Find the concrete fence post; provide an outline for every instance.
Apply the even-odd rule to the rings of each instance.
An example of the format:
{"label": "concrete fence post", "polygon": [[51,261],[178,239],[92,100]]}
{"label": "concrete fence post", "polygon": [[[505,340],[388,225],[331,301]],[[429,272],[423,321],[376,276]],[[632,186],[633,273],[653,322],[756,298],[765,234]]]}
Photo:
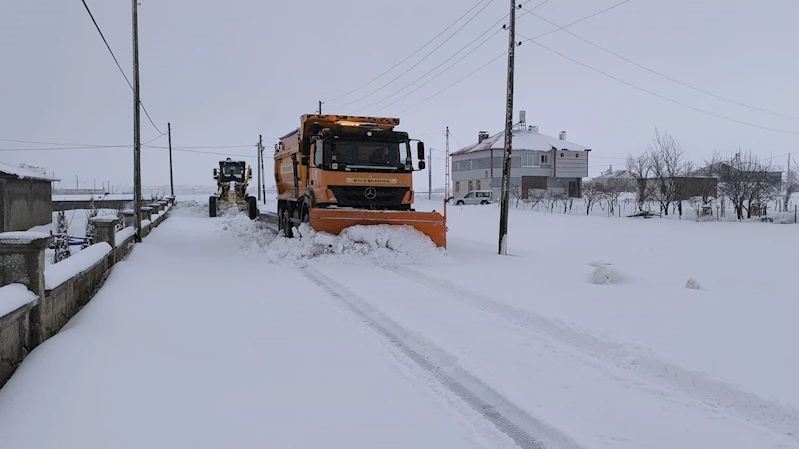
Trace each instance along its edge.
{"label": "concrete fence post", "polygon": [[[45,301],[45,249],[54,242],[54,236],[46,234],[33,232],[6,232],[0,234],[0,287],[16,283],[24,285],[39,298],[39,305]],[[38,345],[42,340],[43,331],[40,316],[40,308],[37,304],[31,311],[31,334],[32,346]]]}
{"label": "concrete fence post", "polygon": [[161,209],[161,205],[159,203],[155,202],[152,203],[148,205],[153,211],[153,213],[160,213]]}
{"label": "concrete fence post", "polygon": [[127,209],[122,211],[123,217],[123,221],[124,227],[135,227],[135,211],[131,209]]}
{"label": "concrete fence post", "polygon": [[152,208],[146,206],[142,206],[141,209],[142,221],[147,220],[151,220],[152,218]]}
{"label": "concrete fence post", "polygon": [[108,215],[109,216],[99,216],[91,218],[90,220],[95,227],[95,238],[96,242],[106,242],[112,247],[111,258],[112,256],[111,262],[112,264],[116,262],[115,258],[116,238],[116,226],[119,221],[116,217]]}

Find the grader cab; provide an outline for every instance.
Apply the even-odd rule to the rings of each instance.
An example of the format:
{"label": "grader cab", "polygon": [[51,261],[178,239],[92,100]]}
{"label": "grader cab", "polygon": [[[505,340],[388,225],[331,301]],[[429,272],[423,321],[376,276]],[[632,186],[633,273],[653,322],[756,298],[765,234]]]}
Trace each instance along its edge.
{"label": "grader cab", "polygon": [[252,178],[252,168],[247,166],[245,161],[232,161],[230,157],[225,160],[219,162],[219,168],[213,170],[214,179],[216,179],[218,190],[216,194],[209,197],[209,217],[216,217],[220,211],[224,211],[236,207],[242,212],[246,211],[250,219],[256,219],[258,216],[258,211],[256,198],[247,194],[249,182]]}

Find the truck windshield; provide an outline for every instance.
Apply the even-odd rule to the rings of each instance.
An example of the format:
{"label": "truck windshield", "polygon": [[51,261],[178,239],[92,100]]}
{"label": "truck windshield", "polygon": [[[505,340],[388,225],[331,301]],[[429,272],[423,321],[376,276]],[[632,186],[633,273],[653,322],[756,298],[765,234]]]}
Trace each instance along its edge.
{"label": "truck windshield", "polygon": [[335,157],[335,162],[347,166],[382,167],[403,168],[405,158],[410,155],[407,150],[408,146],[406,142],[358,142],[338,141],[332,144],[332,153]]}
{"label": "truck windshield", "polygon": [[237,181],[242,181],[244,178],[244,163],[224,163],[220,165],[220,179],[222,182]]}

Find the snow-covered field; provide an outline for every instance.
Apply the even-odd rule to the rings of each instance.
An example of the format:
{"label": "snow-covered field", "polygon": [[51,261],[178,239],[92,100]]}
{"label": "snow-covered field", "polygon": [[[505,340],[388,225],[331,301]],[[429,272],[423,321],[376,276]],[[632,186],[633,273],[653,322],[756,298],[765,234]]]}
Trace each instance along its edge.
{"label": "snow-covered field", "polygon": [[[60,333],[33,352],[0,394],[0,448],[57,447],[65,448],[154,447],[366,447],[727,448],[799,448],[799,360],[793,347],[799,339],[797,288],[793,276],[799,225],[618,218],[511,210],[509,256],[496,256],[498,206],[448,206],[448,251],[438,251],[427,239],[408,229],[354,228],[338,238],[301,230],[303,238],[283,239],[239,214],[207,219],[207,197],[180,198],[173,215],[116,268],[99,294]],[[442,210],[442,202],[420,202],[418,210]],[[49,432],[30,432],[28,424],[35,421]]]}

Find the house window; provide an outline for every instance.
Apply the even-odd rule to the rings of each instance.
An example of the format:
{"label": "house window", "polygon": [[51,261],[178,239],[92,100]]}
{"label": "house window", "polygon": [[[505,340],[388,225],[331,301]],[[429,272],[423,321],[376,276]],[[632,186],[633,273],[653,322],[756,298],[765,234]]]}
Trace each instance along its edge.
{"label": "house window", "polygon": [[565,153],[560,153],[560,157],[564,157],[565,155]]}
{"label": "house window", "polygon": [[540,156],[541,160],[540,158],[542,164],[546,164],[549,163],[548,160],[548,155],[545,154]]}
{"label": "house window", "polygon": [[468,162],[469,170],[473,169],[473,161],[471,158]]}
{"label": "house window", "polygon": [[538,166],[537,160],[538,158],[536,154],[526,154],[522,156],[522,166],[527,167],[533,167]]}
{"label": "house window", "polygon": [[579,156],[579,153],[576,153],[575,156],[577,158],[579,158],[580,154]]}
{"label": "house window", "polygon": [[460,181],[456,181],[455,184],[455,192],[459,192],[460,190]]}
{"label": "house window", "polygon": [[470,193],[473,189],[473,181],[469,180],[471,181],[468,181],[468,190]]}
{"label": "house window", "polygon": [[489,172],[487,169],[485,172],[484,178],[487,179],[489,178]]}

